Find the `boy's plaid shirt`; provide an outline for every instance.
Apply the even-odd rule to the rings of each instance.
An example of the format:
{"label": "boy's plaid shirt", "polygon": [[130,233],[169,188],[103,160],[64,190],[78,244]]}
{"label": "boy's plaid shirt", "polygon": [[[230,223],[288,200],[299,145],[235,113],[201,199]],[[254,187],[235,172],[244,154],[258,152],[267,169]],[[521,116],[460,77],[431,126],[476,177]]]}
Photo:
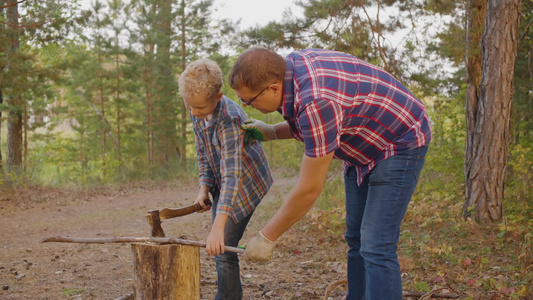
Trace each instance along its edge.
{"label": "boy's plaid shirt", "polygon": [[273,183],[273,180],[265,153],[260,142],[255,140],[248,144],[244,144],[243,134],[240,126],[248,117],[240,106],[224,95],[216,108],[210,121],[206,125],[203,119],[199,119],[191,115],[195,136],[199,173],[199,185],[207,185],[212,188],[220,188],[220,197],[215,213],[228,214],[235,223],[246,217],[256,208]]}

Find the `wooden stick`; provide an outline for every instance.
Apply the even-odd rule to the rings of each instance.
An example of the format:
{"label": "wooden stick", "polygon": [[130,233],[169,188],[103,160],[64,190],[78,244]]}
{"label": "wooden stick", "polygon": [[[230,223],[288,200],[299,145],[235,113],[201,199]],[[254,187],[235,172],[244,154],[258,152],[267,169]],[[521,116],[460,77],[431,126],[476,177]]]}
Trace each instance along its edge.
{"label": "wooden stick", "polygon": [[413,297],[421,299],[438,298],[456,299],[460,297],[459,295],[455,294],[437,294],[433,292],[432,292],[425,294],[420,292],[412,291],[403,291],[403,297]]}
{"label": "wooden stick", "polygon": [[115,299],[116,300],[133,300],[134,298],[134,294],[132,293],[129,294],[121,296],[120,297]]}
{"label": "wooden stick", "polygon": [[324,300],[328,300],[329,299],[329,295],[331,291],[332,291],[334,287],[338,285],[345,284],[347,283],[347,280],[339,280],[337,281],[332,283],[326,288],[325,297],[324,295]]}
{"label": "wooden stick", "polygon": [[[75,243],[94,243],[98,244],[111,243],[133,243],[140,242],[160,244],[178,244],[194,246],[201,247],[206,247],[206,243],[204,242],[181,239],[176,238],[162,237],[119,237],[97,238],[85,238],[62,236],[54,236],[52,237],[47,237],[41,240],[40,243],[52,242]],[[244,253],[244,249],[229,246],[225,246],[226,251],[243,254]]]}

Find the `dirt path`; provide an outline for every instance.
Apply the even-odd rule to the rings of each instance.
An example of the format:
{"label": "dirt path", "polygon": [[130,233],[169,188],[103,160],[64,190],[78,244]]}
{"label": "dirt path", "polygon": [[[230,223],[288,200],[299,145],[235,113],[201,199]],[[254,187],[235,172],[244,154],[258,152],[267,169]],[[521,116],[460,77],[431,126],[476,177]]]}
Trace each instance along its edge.
{"label": "dirt path", "polygon": [[[87,196],[82,193],[35,190],[0,196],[0,224],[2,229],[0,241],[0,299],[114,299],[132,292],[133,267],[130,246],[125,244],[90,244],[38,243],[43,237],[55,235],[84,237],[143,236],[149,235],[149,227],[145,219],[146,210],[165,207],[178,207],[192,203],[196,193],[195,183],[190,183],[188,188],[137,189],[131,192],[112,191],[100,192],[98,196]],[[283,237],[271,262],[260,264],[241,263],[241,273],[244,285],[244,299],[322,299],[327,285],[344,277],[344,245],[323,244],[317,247],[316,240],[310,236],[300,234],[299,228],[293,228]],[[210,229],[210,213],[203,213],[165,221],[163,227],[167,236],[204,241]],[[242,242],[246,242],[264,223],[275,210],[295,180],[276,176],[276,183],[252,219]],[[213,299],[216,291],[216,274],[213,260],[201,249],[202,299]],[[342,292],[338,292],[336,296],[329,299],[342,299]]]}

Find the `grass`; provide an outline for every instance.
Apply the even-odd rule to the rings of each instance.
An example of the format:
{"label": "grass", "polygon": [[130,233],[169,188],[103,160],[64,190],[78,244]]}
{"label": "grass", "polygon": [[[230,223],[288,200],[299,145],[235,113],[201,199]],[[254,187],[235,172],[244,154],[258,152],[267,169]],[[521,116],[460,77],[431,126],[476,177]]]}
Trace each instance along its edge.
{"label": "grass", "polygon": [[79,295],[83,294],[85,292],[84,289],[80,288],[63,288],[61,291],[62,295],[68,297],[72,296]]}

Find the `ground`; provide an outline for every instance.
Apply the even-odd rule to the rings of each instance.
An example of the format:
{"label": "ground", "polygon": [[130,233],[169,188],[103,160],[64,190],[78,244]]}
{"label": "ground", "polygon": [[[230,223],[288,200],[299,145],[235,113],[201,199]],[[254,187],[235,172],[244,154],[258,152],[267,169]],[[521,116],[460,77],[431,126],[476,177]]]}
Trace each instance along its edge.
{"label": "ground", "polygon": [[[34,187],[0,190],[0,300],[34,299],[68,299],[73,300],[100,299],[115,299],[132,293],[134,273],[131,246],[126,244],[39,243],[44,237],[55,236],[88,237],[147,237],[150,229],[145,217],[148,210],[192,204],[197,192],[195,180],[166,184],[137,184],[120,188],[56,189]],[[420,201],[420,194],[412,201],[403,225],[399,248],[399,254],[405,291],[419,291],[427,296],[413,296],[408,299],[429,299],[429,294],[454,294],[464,300],[532,299],[532,282],[533,258],[531,254],[532,242],[528,217],[509,219],[503,228],[497,225],[482,226],[444,215],[459,216],[460,204],[451,205],[444,201]],[[329,300],[345,299],[346,284],[333,285],[346,278],[346,245],[343,239],[344,227],[343,199],[327,199],[331,206],[328,210],[312,210],[280,239],[271,261],[264,264],[241,262],[241,275],[244,288],[244,299],[324,299],[327,293]],[[267,222],[297,179],[278,172],[275,176],[275,184],[254,215],[241,242],[245,244]],[[164,221],[162,225],[167,236],[204,242],[210,230],[210,213],[195,214]],[[201,247],[201,299],[213,299],[216,292],[216,274],[213,260]]]}
{"label": "ground", "polygon": [[[53,236],[90,237],[148,236],[150,228],[145,218],[146,211],[166,207],[178,207],[192,203],[197,191],[195,181],[175,185],[165,185],[116,189],[106,188],[87,190],[65,189],[26,188],[2,193],[0,197],[0,214],[2,231],[0,243],[0,299],[10,300],[23,299],[115,299],[133,292],[133,266],[130,244],[100,244],[40,243],[41,238]],[[342,243],[322,243],[297,234],[292,228],[283,238],[271,262],[261,264],[241,262],[241,267],[244,286],[244,299],[322,299],[329,284],[345,277],[344,259],[346,248]],[[185,238],[190,240],[205,241],[210,228],[210,213],[195,214],[164,221],[162,225],[167,236]],[[248,241],[267,220],[267,215],[272,213],[295,179],[277,178],[275,185],[264,200],[262,207],[252,219],[242,241]],[[201,299],[213,299],[216,291],[216,274],[213,259],[201,248]],[[346,287],[340,285],[329,295],[342,297]]]}

